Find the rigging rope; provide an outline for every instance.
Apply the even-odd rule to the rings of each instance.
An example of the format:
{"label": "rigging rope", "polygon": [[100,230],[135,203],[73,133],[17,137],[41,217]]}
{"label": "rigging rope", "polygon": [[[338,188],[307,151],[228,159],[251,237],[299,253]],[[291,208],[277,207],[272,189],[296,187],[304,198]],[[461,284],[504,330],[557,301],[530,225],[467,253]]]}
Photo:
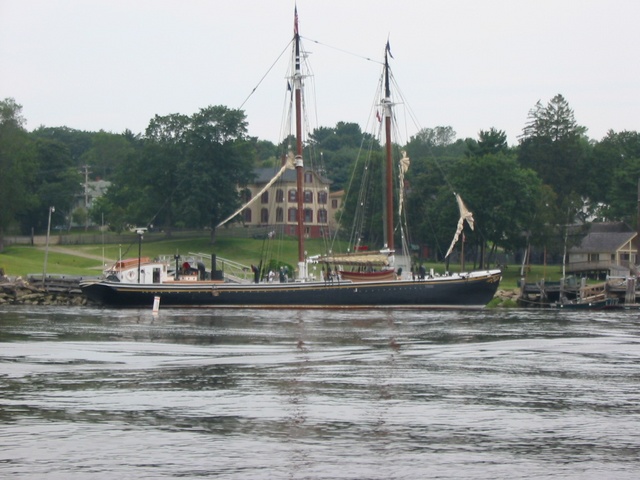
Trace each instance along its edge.
{"label": "rigging rope", "polygon": [[317,40],[311,39],[307,37],[300,36],[300,38],[304,38],[309,41],[316,44],[338,51],[354,57],[362,59],[371,62],[381,65],[383,65],[383,62],[352,52],[348,51],[344,49],[326,44]]}
{"label": "rigging rope", "polygon": [[258,88],[283,55],[289,48],[293,40],[291,40],[285,47],[277,58],[268,69],[259,81],[257,85],[254,87],[250,93],[245,99],[240,106],[239,109],[243,109],[242,108],[252,95],[256,92]]}

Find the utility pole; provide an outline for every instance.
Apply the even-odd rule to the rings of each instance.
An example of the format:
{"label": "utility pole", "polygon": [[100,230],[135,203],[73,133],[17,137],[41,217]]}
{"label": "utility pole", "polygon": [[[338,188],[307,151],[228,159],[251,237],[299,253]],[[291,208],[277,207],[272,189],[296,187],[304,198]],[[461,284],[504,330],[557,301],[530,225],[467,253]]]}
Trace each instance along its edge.
{"label": "utility pole", "polygon": [[141,250],[143,235],[146,230],[146,228],[140,228],[136,230],[136,234],[137,233],[139,238],[138,243],[138,262],[137,277],[137,281],[138,285],[140,283],[141,275]]}
{"label": "utility pole", "polygon": [[83,165],[82,167],[84,174],[84,197],[85,219],[85,231],[89,230],[88,229],[88,223],[89,219],[88,215],[89,203],[89,191],[88,187],[89,173],[89,165]]}
{"label": "utility pole", "polygon": [[55,207],[50,205],[48,215],[48,222],[46,240],[45,250],[45,254],[43,268],[43,279],[42,277],[43,286],[46,290],[46,273],[48,256],[49,244],[50,233],[51,223],[51,217],[53,212],[55,212]]}

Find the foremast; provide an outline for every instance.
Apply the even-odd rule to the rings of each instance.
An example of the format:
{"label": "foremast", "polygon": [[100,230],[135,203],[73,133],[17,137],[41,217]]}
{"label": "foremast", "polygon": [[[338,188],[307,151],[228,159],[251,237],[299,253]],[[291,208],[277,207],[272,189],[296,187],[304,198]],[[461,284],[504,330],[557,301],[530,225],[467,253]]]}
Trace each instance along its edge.
{"label": "foremast", "polygon": [[298,26],[298,21],[297,6],[294,9],[294,44],[295,68],[293,76],[293,85],[295,101],[296,145],[295,163],[297,186],[297,226],[296,230],[298,242],[298,279],[304,279],[307,277],[304,247],[304,206],[303,202],[304,198],[303,186],[304,176],[303,147],[302,120],[302,79],[300,53],[300,38]]}

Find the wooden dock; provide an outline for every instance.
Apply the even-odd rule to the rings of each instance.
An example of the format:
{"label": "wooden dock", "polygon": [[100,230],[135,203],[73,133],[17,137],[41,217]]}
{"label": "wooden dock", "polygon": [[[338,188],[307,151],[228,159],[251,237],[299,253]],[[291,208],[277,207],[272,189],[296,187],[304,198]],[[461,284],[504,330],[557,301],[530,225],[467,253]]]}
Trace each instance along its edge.
{"label": "wooden dock", "polygon": [[637,287],[638,283],[634,277],[626,278],[614,277],[602,282],[588,285],[585,278],[580,279],[579,283],[572,279],[571,281],[547,282],[543,280],[533,283],[528,283],[522,279],[520,283],[520,296],[517,302],[524,307],[535,307],[544,308],[558,302],[572,302],[579,301],[584,302],[590,299],[601,299],[605,298],[614,299],[620,305],[630,307],[639,305],[640,292]]}

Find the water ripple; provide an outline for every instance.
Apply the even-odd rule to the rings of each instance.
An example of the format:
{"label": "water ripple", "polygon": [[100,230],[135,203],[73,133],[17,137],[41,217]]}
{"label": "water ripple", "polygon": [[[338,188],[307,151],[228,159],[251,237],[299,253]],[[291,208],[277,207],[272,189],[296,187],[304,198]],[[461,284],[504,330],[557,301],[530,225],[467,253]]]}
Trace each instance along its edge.
{"label": "water ripple", "polygon": [[157,318],[143,310],[126,311],[85,308],[0,307],[0,474],[5,478],[182,478],[393,479],[440,478],[444,479],[635,478],[640,467],[636,452],[640,437],[640,392],[638,319],[628,312],[586,313],[520,310],[460,312],[360,311],[163,310]]}

